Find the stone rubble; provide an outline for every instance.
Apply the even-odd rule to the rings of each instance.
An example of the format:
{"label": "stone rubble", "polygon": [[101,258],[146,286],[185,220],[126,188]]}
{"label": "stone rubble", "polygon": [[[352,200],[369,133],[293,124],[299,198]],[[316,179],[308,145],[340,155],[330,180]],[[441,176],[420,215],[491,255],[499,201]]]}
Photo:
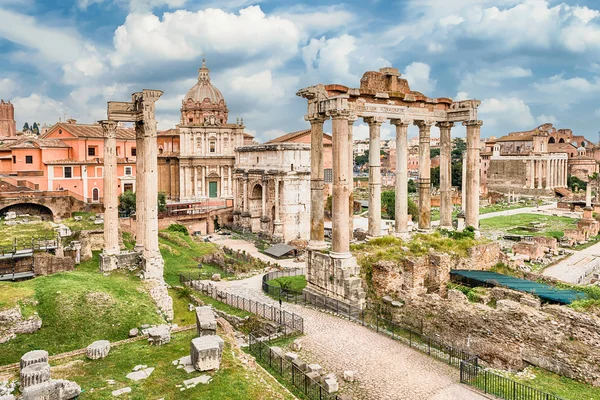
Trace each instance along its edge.
{"label": "stone rubble", "polygon": [[148,341],[150,345],[161,345],[169,343],[171,339],[171,331],[170,326],[166,325],[161,325],[156,327],[150,328],[147,331],[148,337]]}
{"label": "stone rubble", "polygon": [[50,365],[46,362],[38,362],[40,363],[31,364],[20,370],[20,378],[21,388],[27,388],[25,387],[36,385],[48,381],[50,378]]}
{"label": "stone rubble", "polygon": [[190,353],[192,364],[196,370],[201,372],[211,370],[219,369],[221,361],[224,343],[223,339],[216,335],[202,336],[191,340]]}
{"label": "stone rubble", "polygon": [[86,349],[86,354],[88,358],[93,360],[102,359],[106,357],[109,353],[110,349],[110,342],[107,340],[98,340],[89,345]]}
{"label": "stone rubble", "polygon": [[131,388],[129,387],[125,387],[111,392],[112,396],[117,397],[123,394],[130,393],[131,393]]}
{"label": "stone rubble", "polygon": [[[199,384],[208,384],[212,379],[210,376],[206,375],[201,375],[201,376],[187,380],[184,380],[183,383],[185,387],[185,389],[190,389],[198,385]],[[182,390],[184,389],[183,387]]]}
{"label": "stone rubble", "polygon": [[134,372],[132,372],[126,375],[126,379],[127,378],[131,380],[136,381],[142,380],[147,378],[151,375],[155,368],[151,367],[150,368],[138,369],[134,368]]}
{"label": "stone rubble", "polygon": [[22,369],[32,364],[39,363],[48,363],[48,352],[44,350],[33,350],[23,355],[20,360],[20,368]]}
{"label": "stone rubble", "polygon": [[201,306],[195,308],[196,318],[197,336],[209,336],[216,335],[217,324],[215,316],[211,306]]}

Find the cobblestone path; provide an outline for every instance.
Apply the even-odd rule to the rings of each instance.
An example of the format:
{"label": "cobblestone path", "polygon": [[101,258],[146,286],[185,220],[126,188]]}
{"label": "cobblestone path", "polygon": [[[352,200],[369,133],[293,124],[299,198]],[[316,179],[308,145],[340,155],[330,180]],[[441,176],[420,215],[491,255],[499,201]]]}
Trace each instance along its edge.
{"label": "cobblestone path", "polygon": [[[355,400],[478,400],[487,398],[458,383],[460,373],[457,369],[435,360],[404,345],[359,325],[335,316],[302,306],[284,303],[283,308],[304,317],[305,336],[301,338],[303,348],[298,354],[306,361],[319,363],[328,374],[332,372],[337,375],[344,394],[348,394]],[[215,282],[220,288],[239,295],[270,304],[278,303],[262,293],[261,288],[262,274],[245,280]],[[345,370],[357,371],[358,381],[352,384],[341,381]]]}

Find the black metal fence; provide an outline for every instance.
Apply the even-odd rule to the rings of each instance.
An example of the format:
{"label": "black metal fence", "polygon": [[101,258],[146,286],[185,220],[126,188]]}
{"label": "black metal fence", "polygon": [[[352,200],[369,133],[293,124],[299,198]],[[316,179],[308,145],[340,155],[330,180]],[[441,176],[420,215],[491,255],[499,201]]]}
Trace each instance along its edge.
{"label": "black metal fence", "polygon": [[0,246],[0,255],[12,254],[17,252],[22,251],[30,250],[34,252],[52,250],[58,248],[58,240],[57,236],[50,236],[48,237],[33,237],[29,239],[20,239],[14,238],[12,244]]}
{"label": "black metal fence", "polygon": [[460,382],[467,385],[474,387],[484,392],[506,400],[564,400],[559,397],[517,382],[511,379],[494,372],[485,369],[478,365],[477,358],[469,360],[464,360],[460,362]]}
{"label": "black metal fence", "polygon": [[340,400],[340,398],[334,394],[329,393],[319,382],[308,377],[304,371],[285,358],[283,354],[279,354],[270,347],[268,338],[257,336],[261,333],[251,333],[249,336],[249,351],[257,359],[265,363],[270,372],[274,372],[300,392],[306,396],[309,400]]}
{"label": "black metal fence", "polygon": [[234,307],[248,312],[254,314],[288,328],[292,331],[297,332],[304,333],[304,329],[303,318],[293,313],[274,306],[223,291],[218,289],[214,286],[199,281],[189,280],[185,275],[180,274],[180,282],[214,299]]}
{"label": "black metal fence", "polygon": [[290,289],[270,283],[269,281],[283,277],[306,275],[306,268],[298,268],[294,269],[288,269],[280,271],[272,271],[262,276],[262,291],[276,298],[280,298],[290,302],[297,303],[299,299],[302,300],[303,296],[303,292]]}

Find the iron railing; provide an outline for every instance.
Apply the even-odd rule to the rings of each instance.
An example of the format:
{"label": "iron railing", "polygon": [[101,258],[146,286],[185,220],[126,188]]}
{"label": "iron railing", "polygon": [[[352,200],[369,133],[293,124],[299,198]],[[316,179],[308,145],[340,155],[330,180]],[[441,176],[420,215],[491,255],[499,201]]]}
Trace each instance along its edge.
{"label": "iron railing", "polygon": [[231,306],[259,316],[263,318],[274,322],[289,329],[290,331],[304,333],[304,327],[303,318],[294,313],[284,310],[281,308],[260,302],[217,289],[215,286],[198,281],[188,280],[185,275],[180,274],[180,282],[214,299]]}
{"label": "iron railing", "polygon": [[312,379],[303,371],[291,362],[285,358],[283,354],[276,352],[269,346],[268,342],[270,342],[269,338],[259,337],[259,333],[254,332],[249,334],[249,352],[257,359],[263,362],[269,371],[275,373],[294,388],[306,396],[310,400],[341,400],[338,396],[329,392],[317,381]]}
{"label": "iron railing", "polygon": [[298,299],[303,297],[303,292],[290,289],[277,285],[270,284],[269,281],[283,277],[306,275],[306,268],[298,268],[294,269],[287,269],[280,271],[272,271],[262,276],[262,291],[274,297],[283,299],[287,301],[296,303]]}
{"label": "iron railing", "polygon": [[478,365],[477,358],[469,360],[464,360],[460,362],[460,382],[467,385],[474,387],[484,392],[506,400],[563,400],[562,398],[539,390],[529,386],[516,382],[516,381],[484,368]]}

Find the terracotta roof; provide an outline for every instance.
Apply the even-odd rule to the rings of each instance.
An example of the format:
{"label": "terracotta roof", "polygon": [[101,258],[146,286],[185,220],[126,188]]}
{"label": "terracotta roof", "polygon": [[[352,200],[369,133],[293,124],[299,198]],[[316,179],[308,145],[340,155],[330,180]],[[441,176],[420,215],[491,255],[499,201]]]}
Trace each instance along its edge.
{"label": "terracotta roof", "polygon": [[[96,159],[80,160],[71,159],[49,160],[44,163],[50,165],[94,165],[103,166],[103,158],[98,158],[96,162]],[[131,164],[133,165],[137,163],[135,158],[117,158],[117,164]]]}
{"label": "terracotta roof", "polygon": [[246,132],[244,132],[244,138],[254,138],[254,135],[250,134]]}
{"label": "terracotta roof", "polygon": [[19,139],[13,142],[7,143],[0,145],[0,149],[19,149],[30,148],[34,149],[45,148],[68,148],[69,146],[65,144],[62,140],[58,139],[44,139],[28,137]]}
{"label": "terracotta roof", "polygon": [[[304,130],[289,133],[273,139],[265,143],[267,144],[276,143],[280,143],[289,142],[299,137],[312,134],[310,129],[306,129]],[[323,136],[324,140],[324,144],[331,144],[333,138],[328,134],[324,133]]]}
{"label": "terracotta roof", "polygon": [[164,131],[158,132],[157,136],[177,136],[179,135],[179,131],[177,128],[173,128]]}
{"label": "terracotta roof", "polygon": [[533,139],[534,133],[530,132],[517,132],[515,133],[511,133],[507,135],[501,137],[496,140],[496,142],[500,142],[521,141],[532,141]]}
{"label": "terracotta roof", "polygon": [[576,149],[577,148],[570,143],[549,143],[548,145],[548,149],[550,152],[565,151],[571,151]]}
{"label": "terracotta roof", "polygon": [[[68,132],[77,137],[84,138],[103,138],[104,134],[101,125],[97,124],[92,125],[71,123],[58,123],[49,129],[49,131],[42,137],[47,137],[50,133],[55,131],[60,128]],[[135,130],[131,128],[123,128],[119,127],[117,130],[117,138],[130,140],[136,138]]]}

